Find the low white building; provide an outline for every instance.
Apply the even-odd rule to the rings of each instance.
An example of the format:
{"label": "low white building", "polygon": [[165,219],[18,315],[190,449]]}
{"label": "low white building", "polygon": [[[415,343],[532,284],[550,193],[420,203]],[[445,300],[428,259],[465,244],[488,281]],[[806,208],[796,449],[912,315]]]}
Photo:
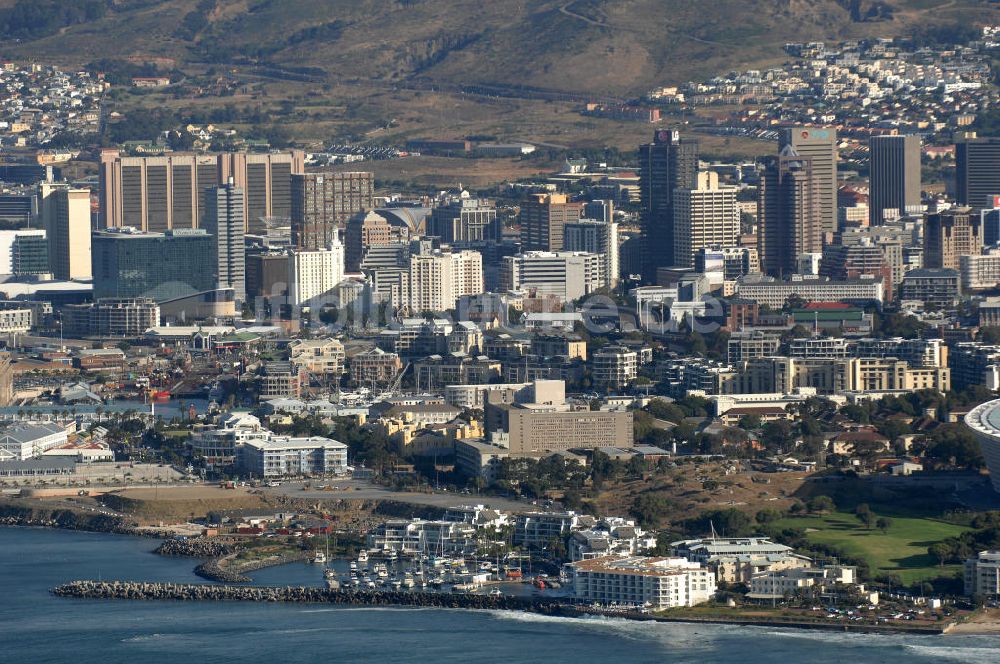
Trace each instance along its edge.
{"label": "low white building", "polygon": [[25,333],[29,331],[33,324],[33,317],[31,308],[23,308],[0,309],[0,333]]}
{"label": "low white building", "polygon": [[446,521],[415,519],[394,519],[381,524],[369,533],[367,541],[370,550],[381,552],[392,552],[414,554],[420,553],[432,555],[462,555],[474,553],[476,546],[476,538],[477,528],[473,524],[455,521]]}
{"label": "low white building", "polygon": [[610,556],[567,564],[576,597],[581,600],[607,605],[642,606],[657,609],[694,606],[709,601],[716,592],[715,574],[699,563],[680,558],[616,557]]}
{"label": "low white building", "polygon": [[791,547],[774,542],[767,538],[759,537],[725,538],[717,537],[700,539],[671,542],[671,554],[688,560],[704,564],[715,570],[719,582],[738,583],[750,583],[753,578],[762,573],[788,569],[810,567],[812,560],[794,553]]}
{"label": "low white building", "polygon": [[348,473],[347,456],[347,446],[335,440],[316,436],[312,437],[271,436],[266,440],[249,440],[237,448],[237,461],[239,470],[254,477],[269,478],[309,475],[339,475]]}
{"label": "low white building", "polygon": [[481,503],[474,505],[464,505],[451,507],[446,510],[443,520],[452,522],[467,523],[482,528],[499,529],[509,523],[509,515],[501,511],[487,507]]}
{"label": "low white building", "polygon": [[546,547],[554,540],[563,540],[574,531],[593,527],[598,522],[594,516],[584,515],[571,511],[565,512],[529,512],[518,515],[515,522],[514,539],[515,544],[531,549],[538,549]]}
{"label": "low white building", "polygon": [[568,541],[568,551],[570,559],[574,561],[585,560],[612,555],[621,556],[629,556],[636,555],[656,546],[656,538],[636,525],[634,521],[618,517],[608,517],[602,519],[591,528],[574,531]]}
{"label": "low white building", "polygon": [[811,567],[791,569],[754,575],[750,583],[750,592],[747,597],[753,599],[782,599],[812,589],[823,591],[826,587],[837,585],[853,585],[857,584],[856,568],[847,566],[830,566],[828,567]]}
{"label": "low white building", "polygon": [[65,445],[68,440],[68,431],[65,427],[55,423],[49,424],[19,424],[11,427],[0,433],[0,459],[21,461],[40,456],[49,449]]}
{"label": "low white building", "polygon": [[509,450],[504,447],[492,444],[480,439],[461,439],[455,441],[455,466],[458,471],[468,477],[480,478],[489,483],[495,480],[503,462],[510,455]]}

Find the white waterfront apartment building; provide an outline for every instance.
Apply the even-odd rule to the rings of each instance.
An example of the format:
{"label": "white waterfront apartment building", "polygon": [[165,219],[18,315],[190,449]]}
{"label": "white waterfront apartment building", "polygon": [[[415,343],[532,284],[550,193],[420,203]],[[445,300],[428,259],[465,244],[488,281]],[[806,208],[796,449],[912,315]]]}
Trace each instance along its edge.
{"label": "white waterfront apartment building", "polygon": [[568,564],[566,568],[571,578],[575,595],[580,600],[606,605],[643,606],[655,609],[694,606],[709,601],[717,591],[714,572],[699,563],[680,558],[617,557],[609,556]]}
{"label": "white waterfront apartment building", "polygon": [[970,596],[977,595],[987,597],[995,597],[1000,595],[1000,550],[980,551],[976,556],[965,561],[964,572],[965,594]]}
{"label": "white waterfront apartment building", "polygon": [[411,554],[464,555],[475,552],[477,528],[474,524],[452,521],[413,519],[391,519],[372,530],[368,535],[367,541],[369,550],[386,553],[391,552]]}
{"label": "white waterfront apartment building", "polygon": [[347,473],[347,446],[335,440],[316,436],[312,437],[272,436],[265,440],[249,440],[237,448],[237,460],[239,470],[254,477],[273,478],[309,475],[339,475]]}

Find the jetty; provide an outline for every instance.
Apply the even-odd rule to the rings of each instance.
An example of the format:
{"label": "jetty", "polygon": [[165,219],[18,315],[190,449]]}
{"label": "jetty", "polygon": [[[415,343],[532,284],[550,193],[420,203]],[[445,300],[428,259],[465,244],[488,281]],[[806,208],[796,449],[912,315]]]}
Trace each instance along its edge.
{"label": "jetty", "polygon": [[424,607],[527,611],[541,613],[557,614],[561,605],[558,601],[539,598],[447,593],[373,590],[334,590],[316,587],[262,587],[204,584],[182,584],[141,582],[77,580],[56,587],[51,591],[55,596],[93,599],[274,602],[299,603],[321,603],[362,606],[417,606]]}

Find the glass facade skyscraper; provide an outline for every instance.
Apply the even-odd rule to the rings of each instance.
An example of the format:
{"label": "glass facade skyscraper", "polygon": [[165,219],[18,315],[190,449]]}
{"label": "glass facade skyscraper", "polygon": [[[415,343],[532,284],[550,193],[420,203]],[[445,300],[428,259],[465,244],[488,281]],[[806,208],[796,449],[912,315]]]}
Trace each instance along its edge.
{"label": "glass facade skyscraper", "polygon": [[132,229],[122,229],[94,233],[92,242],[94,298],[124,298],[149,297],[159,302],[214,289],[216,285],[212,236],[200,229],[178,229],[161,233],[143,232]]}

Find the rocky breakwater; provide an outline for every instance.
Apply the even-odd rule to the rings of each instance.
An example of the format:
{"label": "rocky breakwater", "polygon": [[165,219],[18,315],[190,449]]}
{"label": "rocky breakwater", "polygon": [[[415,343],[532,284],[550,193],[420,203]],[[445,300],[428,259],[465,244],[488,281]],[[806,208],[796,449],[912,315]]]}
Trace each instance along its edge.
{"label": "rocky breakwater", "polygon": [[222,583],[247,583],[253,580],[244,573],[270,567],[277,566],[309,559],[312,554],[304,551],[288,551],[260,558],[246,560],[239,558],[239,550],[227,555],[207,561],[197,566],[194,571],[199,576],[206,579]]}
{"label": "rocky breakwater", "polygon": [[175,557],[216,558],[232,554],[236,549],[235,544],[225,541],[207,538],[194,538],[190,539],[174,539],[166,540],[153,552],[162,556]]}
{"label": "rocky breakwater", "polygon": [[393,591],[335,590],[306,587],[255,587],[237,586],[80,580],[61,585],[53,589],[52,593],[56,596],[95,599],[214,601],[232,601],[318,603],[363,606],[418,606],[423,607],[526,611],[556,615],[562,613],[564,607],[557,601],[526,597]]}

